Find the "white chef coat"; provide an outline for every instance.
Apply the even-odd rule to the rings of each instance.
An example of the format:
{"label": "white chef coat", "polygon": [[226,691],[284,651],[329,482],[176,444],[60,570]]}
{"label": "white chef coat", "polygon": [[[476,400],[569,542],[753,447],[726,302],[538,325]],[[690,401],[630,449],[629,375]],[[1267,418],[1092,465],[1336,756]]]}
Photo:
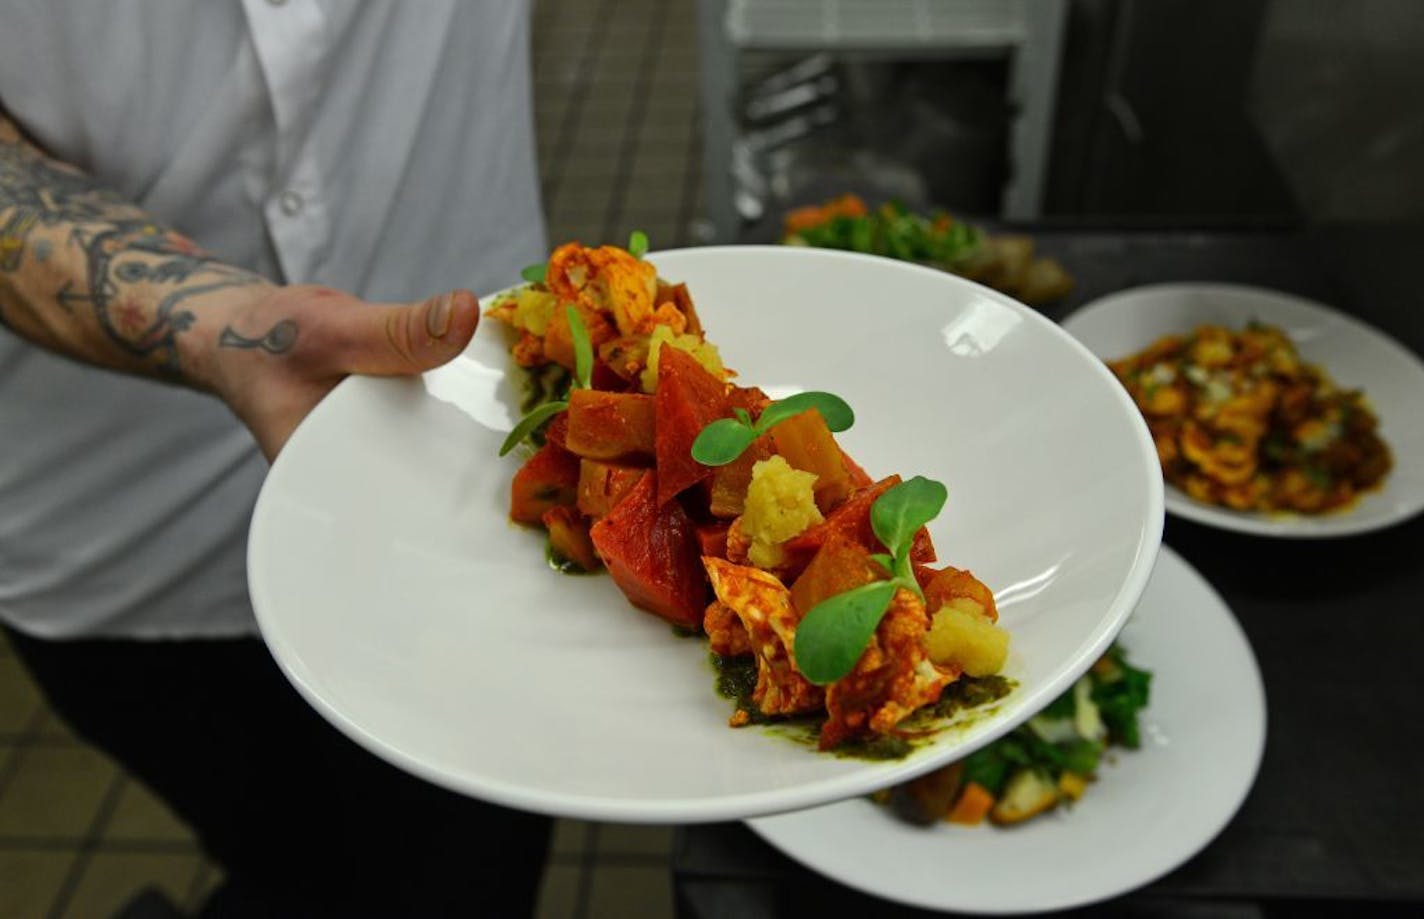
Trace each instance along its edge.
{"label": "white chef coat", "polygon": [[[527,4],[519,0],[244,0],[240,3],[175,0],[0,0],[0,106],[44,148],[149,210],[225,260],[288,282],[328,284],[374,300],[414,300],[458,286],[489,292],[517,280],[518,269],[546,254],[533,147]],[[79,365],[32,346],[0,326],[0,618],[25,632],[44,637],[190,637],[247,634],[256,630],[246,590],[244,555],[251,508],[267,467],[247,432],[218,400],[188,390]]]}

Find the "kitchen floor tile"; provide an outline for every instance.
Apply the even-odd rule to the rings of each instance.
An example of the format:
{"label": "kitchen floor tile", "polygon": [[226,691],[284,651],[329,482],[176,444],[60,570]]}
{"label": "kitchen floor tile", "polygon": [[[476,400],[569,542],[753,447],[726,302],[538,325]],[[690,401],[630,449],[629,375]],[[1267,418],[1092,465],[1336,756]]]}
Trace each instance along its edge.
{"label": "kitchen floor tile", "polygon": [[42,704],[41,696],[17,657],[9,652],[0,656],[0,735],[11,735],[23,732]]}
{"label": "kitchen floor tile", "polygon": [[125,785],[104,831],[103,838],[105,842],[124,841],[182,843],[196,846],[196,840],[190,828],[172,812],[168,806],[137,780],[130,779]]}
{"label": "kitchen floor tile", "polygon": [[586,915],[592,919],[621,919],[625,917],[638,917],[642,919],[670,919],[674,916],[672,887],[669,867],[635,867],[596,865],[593,869]]}
{"label": "kitchen floor tile", "polygon": [[47,916],[75,860],[74,852],[61,851],[0,850],[0,915],[10,919],[40,919]]}
{"label": "kitchen floor tile", "polygon": [[554,864],[545,869],[536,903],[535,916],[539,919],[572,919],[579,915],[578,906],[583,877],[582,866]]}
{"label": "kitchen floor tile", "polygon": [[81,839],[89,830],[118,773],[113,763],[98,752],[82,746],[31,746],[17,753],[13,776],[0,800],[0,836]]}
{"label": "kitchen floor tile", "polygon": [[61,915],[68,919],[93,919],[111,916],[145,889],[154,888],[160,891],[176,906],[183,904],[202,862],[197,854],[166,854],[98,851],[91,855]]}

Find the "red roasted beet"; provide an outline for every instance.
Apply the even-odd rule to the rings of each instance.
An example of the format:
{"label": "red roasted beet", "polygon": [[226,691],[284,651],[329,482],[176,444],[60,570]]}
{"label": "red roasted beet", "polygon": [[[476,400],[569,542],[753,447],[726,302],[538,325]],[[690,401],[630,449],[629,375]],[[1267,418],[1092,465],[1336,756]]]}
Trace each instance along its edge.
{"label": "red roasted beet", "polygon": [[727,555],[727,537],[731,522],[723,520],[695,524],[701,555],[724,559]]}
{"label": "red roasted beet", "polygon": [[677,501],[657,502],[657,472],[649,471],[590,532],[591,538],[610,575],[631,603],[682,627],[699,629],[707,602],[707,583],[700,559],[700,544],[692,521]]}
{"label": "red roasted beet", "polygon": [[[828,515],[822,523],[814,525],[784,544],[791,577],[798,573],[825,542],[832,532],[840,533],[874,553],[887,551],[874,533],[870,520],[871,505],[884,492],[901,481],[900,475],[892,475],[868,487],[857,490],[843,503]],[[921,528],[913,538],[910,555],[913,562],[924,565],[935,561],[935,551],[927,529]]]}
{"label": "red roasted beet", "polygon": [[576,504],[580,467],[579,458],[550,442],[546,442],[516,473],[511,484],[511,502],[510,517],[516,522],[533,525],[542,523],[542,515],[552,507]]}
{"label": "red roasted beet", "polygon": [[724,383],[708,371],[689,354],[673,347],[665,345],[659,349],[657,386],[655,394],[655,452],[658,475],[658,504],[664,504],[686,489],[710,477],[714,470],[693,460],[691,454],[692,443],[705,426],[715,420],[732,415],[727,403]]}

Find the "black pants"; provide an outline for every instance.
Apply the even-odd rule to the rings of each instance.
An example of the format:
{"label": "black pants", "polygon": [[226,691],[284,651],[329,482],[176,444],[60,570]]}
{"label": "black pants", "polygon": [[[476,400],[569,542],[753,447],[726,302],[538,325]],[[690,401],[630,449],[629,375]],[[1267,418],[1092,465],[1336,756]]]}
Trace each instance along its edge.
{"label": "black pants", "polygon": [[230,881],[210,900],[210,914],[244,916],[531,916],[548,842],[550,820],[479,802],[438,788],[384,763],[349,741],[308,706],[284,678],[261,642],[255,639],[166,642],[107,640],[53,642],[37,640],[9,631],[10,641],[53,707],[84,739],[104,750],[160,795],[199,835],[207,852],[224,866]]}

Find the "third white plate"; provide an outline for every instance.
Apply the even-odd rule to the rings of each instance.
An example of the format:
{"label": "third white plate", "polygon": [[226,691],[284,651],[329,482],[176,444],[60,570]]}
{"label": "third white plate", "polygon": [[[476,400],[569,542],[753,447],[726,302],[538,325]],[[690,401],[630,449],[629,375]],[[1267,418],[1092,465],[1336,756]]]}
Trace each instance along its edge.
{"label": "third white plate", "polygon": [[1146,286],[1118,292],[1087,304],[1064,321],[1063,327],[1102,359],[1114,359],[1138,351],[1162,336],[1190,331],[1203,323],[1239,328],[1252,319],[1280,327],[1287,333],[1305,359],[1320,366],[1343,388],[1361,388],[1380,419],[1380,433],[1393,452],[1395,465],[1380,489],[1363,495],[1357,503],[1344,511],[1315,517],[1242,512],[1200,503],[1170,485],[1166,491],[1166,509],[1175,515],[1220,528],[1268,536],[1295,538],[1335,537],[1379,529],[1404,521],[1424,509],[1424,364],[1415,354],[1373,327],[1320,304],[1280,292],[1232,284],[1178,283]]}
{"label": "third white plate", "polygon": [[1153,672],[1151,703],[1143,716],[1143,748],[1115,754],[1079,804],[1010,829],[940,825],[924,828],[907,824],[864,798],[797,813],[748,821],[750,827],[773,845],[814,870],[870,894],[923,908],[997,914],[1068,908],[1102,900],[1142,886],[1186,861],[1215,837],[1239,808],[1254,780],[1264,747],[1266,716],[1264,690],[1250,645],[1228,608],[1206,581],[1175,553],[1163,545],[1145,593],[1119,639],[1134,664]]}

